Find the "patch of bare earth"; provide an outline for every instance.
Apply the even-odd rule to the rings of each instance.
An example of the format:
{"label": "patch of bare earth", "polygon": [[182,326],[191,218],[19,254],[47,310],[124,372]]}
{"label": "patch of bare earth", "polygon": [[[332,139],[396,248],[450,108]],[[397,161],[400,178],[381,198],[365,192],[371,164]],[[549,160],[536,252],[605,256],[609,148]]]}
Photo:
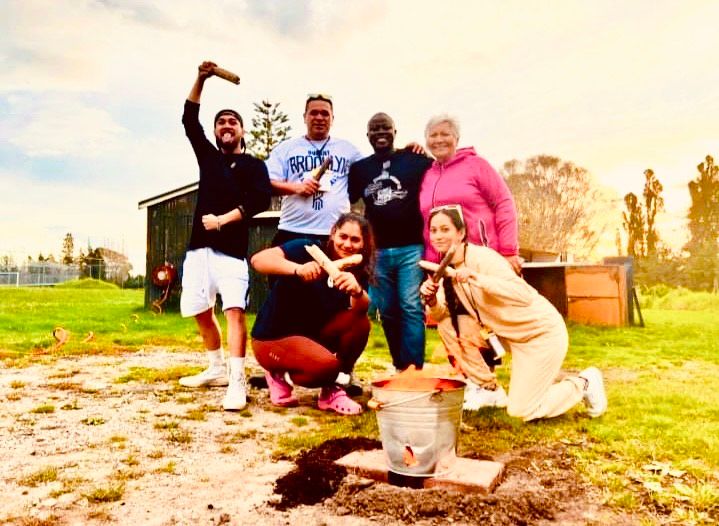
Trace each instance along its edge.
{"label": "patch of bare earth", "polygon": [[[437,490],[411,490],[348,475],[332,462],[353,450],[377,448],[379,442],[368,439],[334,439],[291,460],[272,457],[278,435],[300,432],[292,420],[313,407],[316,391],[299,389],[301,407],[277,412],[271,407],[266,390],[251,389],[249,410],[238,414],[221,411],[223,388],[189,390],[172,383],[115,382],[134,367],[164,369],[180,365],[203,365],[203,355],[193,352],[170,352],[154,349],[121,356],[89,356],[60,359],[50,365],[0,369],[0,523],[19,525],[105,524],[180,525],[313,525],[352,526],[402,524],[632,524],[628,518],[612,515],[600,506],[599,495],[576,476],[569,455],[559,446],[517,451],[495,459],[508,464],[504,481],[492,495],[463,494]],[[249,371],[260,373],[254,362]]]}

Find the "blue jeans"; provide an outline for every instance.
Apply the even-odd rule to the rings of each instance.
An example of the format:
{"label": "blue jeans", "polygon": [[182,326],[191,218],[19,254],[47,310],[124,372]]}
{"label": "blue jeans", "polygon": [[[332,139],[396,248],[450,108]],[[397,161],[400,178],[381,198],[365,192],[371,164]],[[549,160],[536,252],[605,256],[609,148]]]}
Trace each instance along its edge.
{"label": "blue jeans", "polygon": [[425,343],[425,320],[423,307],[420,300],[419,291],[424,275],[417,263],[421,258],[424,250],[421,244],[391,248],[378,249],[376,254],[375,275],[375,283],[370,286],[370,297],[380,316],[394,366],[401,371],[411,365],[422,368],[424,363]]}

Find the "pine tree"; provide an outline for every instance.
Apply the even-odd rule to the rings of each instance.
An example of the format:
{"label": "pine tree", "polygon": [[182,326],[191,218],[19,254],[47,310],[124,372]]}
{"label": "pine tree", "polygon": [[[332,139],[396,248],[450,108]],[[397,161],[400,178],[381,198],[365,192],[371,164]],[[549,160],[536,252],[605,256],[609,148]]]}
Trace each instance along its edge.
{"label": "pine tree", "polygon": [[[286,139],[291,127],[286,124],[289,119],[287,115],[279,109],[279,103],[272,103],[264,99],[261,103],[253,103],[254,107],[255,115],[252,120],[252,128],[250,132],[252,137],[249,141],[248,148],[251,154],[260,159],[267,159],[276,145]],[[270,206],[270,210],[279,210],[281,207],[281,197],[273,195]]]}
{"label": "pine tree", "polygon": [[261,159],[267,159],[275,146],[287,138],[287,135],[291,128],[287,123],[289,119],[287,115],[279,109],[279,103],[272,103],[264,99],[261,103],[253,103],[254,107],[255,115],[252,120],[252,129],[250,132],[252,137],[249,141],[248,146],[249,151],[255,156]]}
{"label": "pine tree", "polygon": [[690,256],[687,262],[689,285],[696,288],[716,290],[719,276],[719,257],[717,253],[719,248],[719,167],[714,164],[714,160],[711,156],[707,155],[704,161],[697,166],[699,173],[696,179],[688,184],[690,195],[692,202],[688,214],[690,238],[684,248]]}
{"label": "pine tree", "polygon": [[663,210],[664,202],[662,195],[663,187],[651,169],[647,169],[644,173],[645,177],[645,184],[643,193],[645,209],[646,227],[646,253],[647,257],[652,258],[656,256],[659,240],[655,222],[657,213]]}
{"label": "pine tree", "polygon": [[66,265],[71,265],[74,261],[73,252],[74,254],[74,241],[73,237],[71,233],[67,233],[63,241],[62,258],[62,263]]}
{"label": "pine tree", "polygon": [[645,253],[644,237],[645,233],[645,223],[641,205],[637,197],[634,193],[629,193],[624,196],[624,201],[627,209],[623,214],[623,225],[627,233],[627,255],[634,258],[637,263],[644,257]]}

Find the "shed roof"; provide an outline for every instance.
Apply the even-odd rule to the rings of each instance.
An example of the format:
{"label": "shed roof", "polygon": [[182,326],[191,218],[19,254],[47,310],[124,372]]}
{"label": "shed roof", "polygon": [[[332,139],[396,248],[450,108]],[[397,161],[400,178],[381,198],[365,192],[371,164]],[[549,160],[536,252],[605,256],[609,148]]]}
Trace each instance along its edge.
{"label": "shed roof", "polygon": [[[199,183],[195,182],[158,195],[141,201],[138,204],[138,209],[148,208],[155,205],[189,193],[198,189]],[[257,214],[253,218],[274,218],[279,217],[280,211],[268,210]]]}
{"label": "shed roof", "polygon": [[167,192],[158,195],[141,201],[138,204],[138,209],[143,209],[191,192],[197,190],[200,182],[195,182],[190,184],[189,184]]}

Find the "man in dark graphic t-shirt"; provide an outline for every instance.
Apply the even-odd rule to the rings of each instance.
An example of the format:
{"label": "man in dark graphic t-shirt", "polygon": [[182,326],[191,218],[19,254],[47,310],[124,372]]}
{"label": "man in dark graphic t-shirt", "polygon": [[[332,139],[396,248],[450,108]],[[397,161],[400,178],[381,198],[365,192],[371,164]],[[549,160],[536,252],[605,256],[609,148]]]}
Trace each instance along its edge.
{"label": "man in dark graphic t-shirt", "polygon": [[424,312],[420,301],[419,288],[423,279],[423,272],[417,264],[423,253],[423,221],[420,213],[418,200],[420,184],[424,173],[431,164],[431,159],[406,149],[394,150],[396,131],[393,120],[385,113],[378,113],[368,121],[367,138],[376,153],[355,163],[350,167],[349,182],[349,194],[351,203],[363,198],[367,217],[374,231],[377,249],[376,255],[375,280],[370,287],[370,297],[379,312],[394,365],[400,371],[412,365],[419,369],[424,365],[425,335]]}

